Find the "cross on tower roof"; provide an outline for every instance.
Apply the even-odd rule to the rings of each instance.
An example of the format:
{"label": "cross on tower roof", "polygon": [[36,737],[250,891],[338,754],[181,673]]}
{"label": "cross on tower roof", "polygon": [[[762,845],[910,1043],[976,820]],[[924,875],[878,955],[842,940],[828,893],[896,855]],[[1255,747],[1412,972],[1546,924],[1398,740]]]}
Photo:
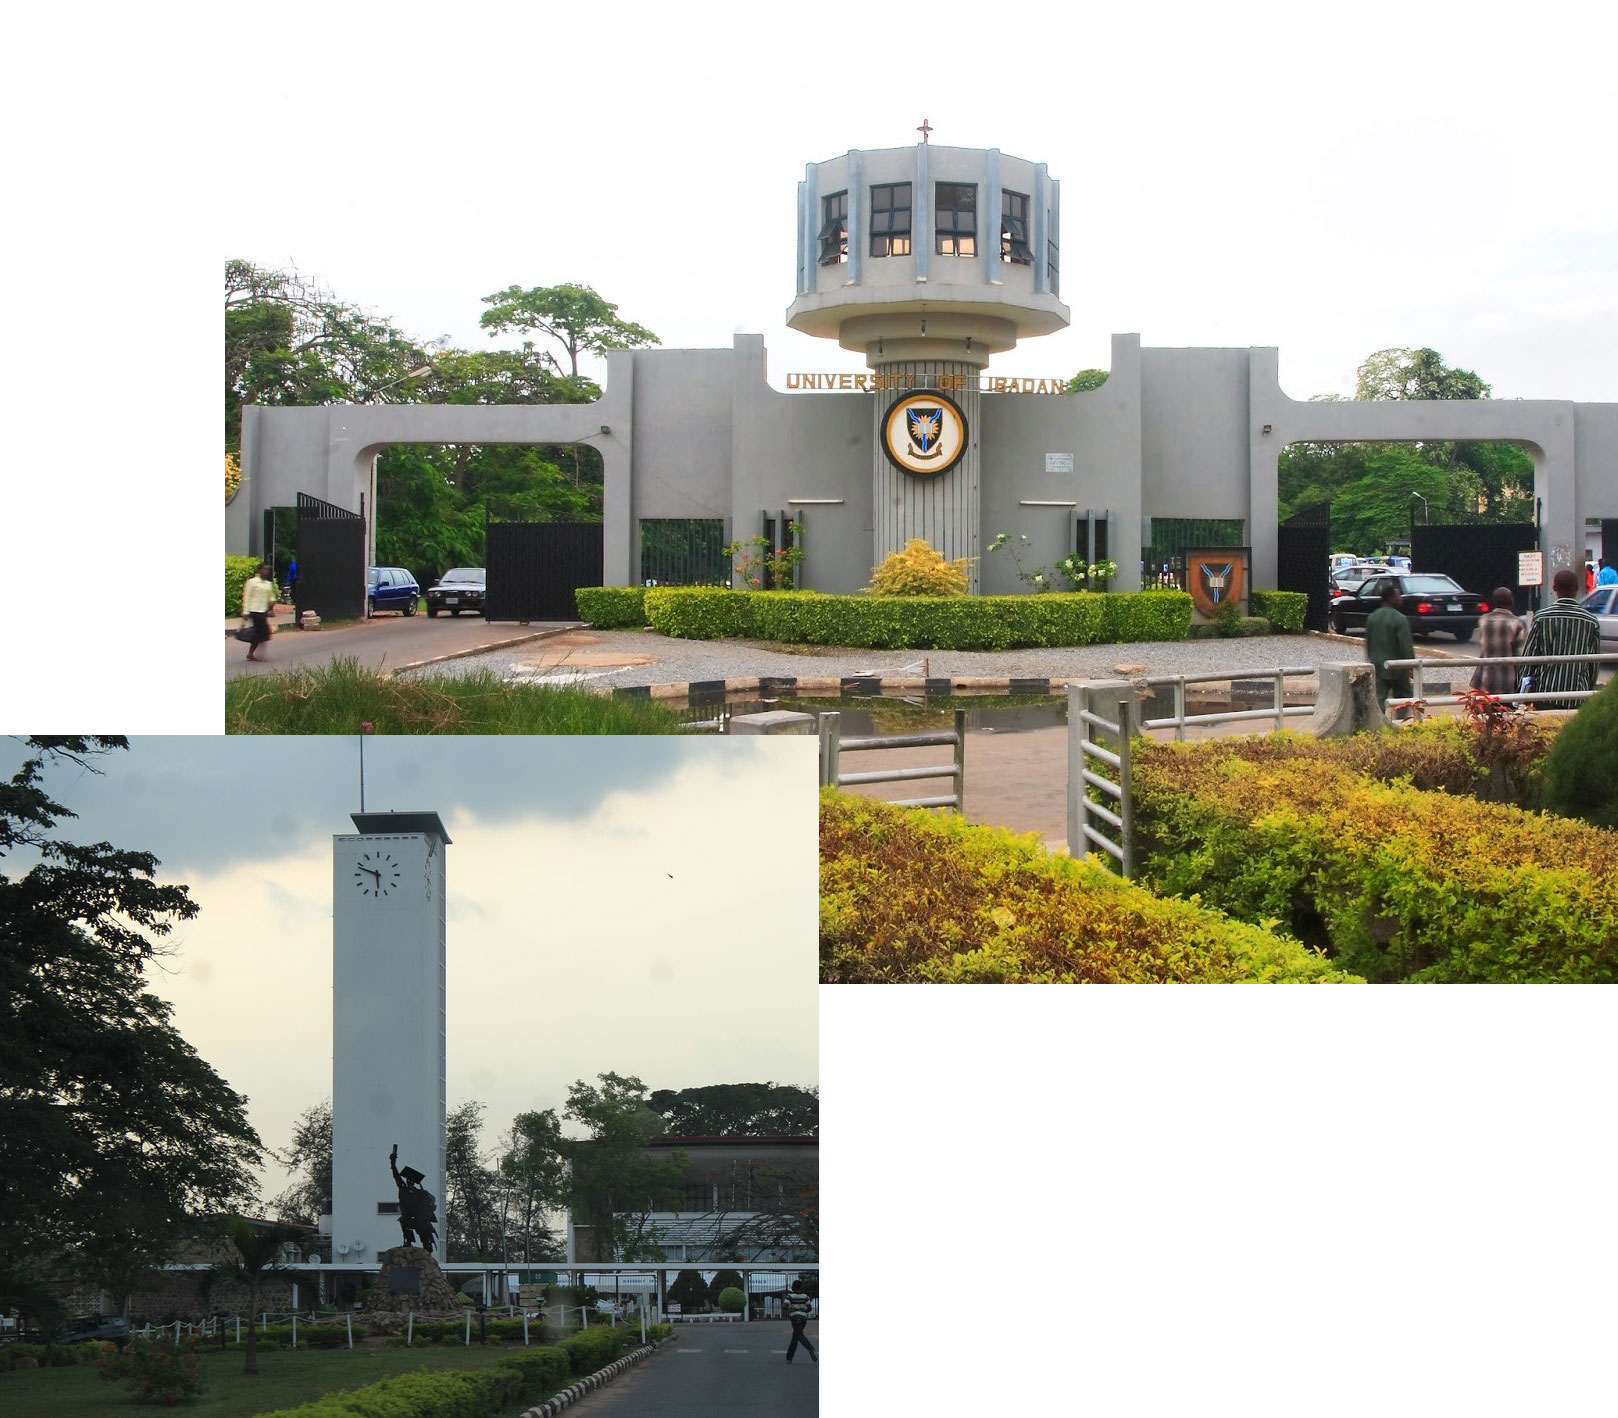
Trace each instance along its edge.
{"label": "cross on tower roof", "polygon": [[928,142],[928,134],[932,131],[931,126],[927,119],[924,116],[923,123],[915,130],[922,134],[924,144]]}

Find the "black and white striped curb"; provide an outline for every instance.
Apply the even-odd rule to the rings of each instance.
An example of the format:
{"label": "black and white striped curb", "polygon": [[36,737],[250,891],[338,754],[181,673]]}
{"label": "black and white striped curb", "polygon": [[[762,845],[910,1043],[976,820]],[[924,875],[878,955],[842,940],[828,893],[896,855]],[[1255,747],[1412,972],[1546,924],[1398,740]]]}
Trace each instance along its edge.
{"label": "black and white striped curb", "polygon": [[819,696],[878,696],[886,694],[916,694],[947,696],[960,693],[1048,695],[1061,692],[1069,680],[1080,677],[886,677],[861,675],[836,677],[767,676],[619,687],[611,690],[612,697],[664,699],[715,699],[734,694],[756,693],[766,695]]}
{"label": "black and white striped curb", "polygon": [[659,1345],[674,1342],[675,1335],[661,1341],[655,1341],[637,1349],[604,1368],[585,1377],[541,1404],[525,1410],[520,1418],[553,1418],[569,1405],[577,1401],[589,1392],[604,1385],[619,1374],[655,1353]]}

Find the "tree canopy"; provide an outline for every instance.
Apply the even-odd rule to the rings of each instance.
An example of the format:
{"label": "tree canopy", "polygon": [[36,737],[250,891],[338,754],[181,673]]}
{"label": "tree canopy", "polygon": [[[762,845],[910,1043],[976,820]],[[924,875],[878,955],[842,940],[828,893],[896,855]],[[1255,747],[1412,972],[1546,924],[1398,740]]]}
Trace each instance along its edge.
{"label": "tree canopy", "polygon": [[666,1120],[670,1134],[683,1137],[714,1136],[810,1135],[818,1133],[818,1090],[767,1082],[711,1085],[677,1090],[656,1090],[649,1096],[649,1106]]}
{"label": "tree canopy", "polygon": [[47,768],[65,763],[93,771],[97,757],[127,748],[126,740],[108,736],[29,737],[22,766],[0,786],[0,858],[27,857],[33,862],[20,876],[0,872],[0,1171],[7,1188],[6,1226],[0,1230],[0,1291],[21,1285],[60,1264],[93,1279],[116,1280],[161,1255],[196,1214],[230,1208],[254,1196],[252,1170],[262,1149],[246,1115],[246,1102],[183,1039],[171,1022],[171,1007],[146,988],[145,968],[162,954],[173,926],[198,914],[186,887],[158,884],[154,856],[103,842],[80,846],[57,834],[58,823],[75,815],[43,786]]}
{"label": "tree canopy", "polygon": [[[1415,518],[1436,522],[1521,521],[1532,517],[1533,463],[1528,451],[1513,443],[1433,441],[1413,443],[1308,443],[1288,445],[1278,457],[1280,518],[1284,519],[1307,505],[1330,502],[1334,546],[1369,553],[1407,535]],[[1356,399],[1486,399],[1493,390],[1474,372],[1446,366],[1438,352],[1428,349],[1391,348],[1371,353],[1356,372]]]}
{"label": "tree canopy", "polygon": [[[490,308],[481,315],[480,324],[493,333],[520,332],[541,334],[559,345],[567,357],[567,373],[575,379],[579,377],[578,360],[581,352],[603,356],[608,350],[651,346],[659,343],[658,337],[646,328],[617,316],[618,307],[588,286],[566,283],[556,286],[525,289],[515,285],[482,298]],[[561,366],[547,351],[544,357]]]}

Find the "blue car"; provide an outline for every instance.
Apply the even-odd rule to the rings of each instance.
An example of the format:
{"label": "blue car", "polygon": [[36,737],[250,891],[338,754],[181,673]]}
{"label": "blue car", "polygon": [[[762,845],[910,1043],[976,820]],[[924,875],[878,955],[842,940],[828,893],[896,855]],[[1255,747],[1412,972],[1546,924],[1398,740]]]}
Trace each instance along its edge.
{"label": "blue car", "polygon": [[407,569],[392,567],[372,567],[367,570],[367,616],[373,616],[380,611],[397,611],[408,616],[415,615],[419,606],[420,588],[412,574]]}

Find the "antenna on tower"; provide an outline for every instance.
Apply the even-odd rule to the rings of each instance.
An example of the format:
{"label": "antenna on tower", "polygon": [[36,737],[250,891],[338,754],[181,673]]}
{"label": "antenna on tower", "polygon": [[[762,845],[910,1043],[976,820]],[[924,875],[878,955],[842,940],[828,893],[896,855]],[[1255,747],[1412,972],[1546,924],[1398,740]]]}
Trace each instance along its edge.
{"label": "antenna on tower", "polygon": [[374,724],[370,721],[362,721],[360,725],[359,748],[359,792],[360,812],[364,814],[365,808],[363,753],[364,736],[374,730]]}

